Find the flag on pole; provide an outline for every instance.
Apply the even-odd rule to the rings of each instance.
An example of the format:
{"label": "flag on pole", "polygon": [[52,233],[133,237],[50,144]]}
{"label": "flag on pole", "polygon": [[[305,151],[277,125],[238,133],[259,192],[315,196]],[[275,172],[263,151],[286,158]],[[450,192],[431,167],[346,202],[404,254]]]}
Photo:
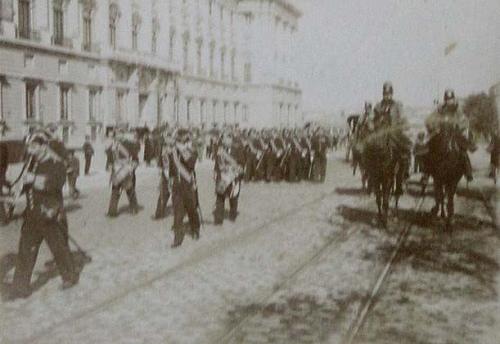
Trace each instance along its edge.
{"label": "flag on pole", "polygon": [[445,48],[444,52],[444,56],[448,56],[450,54],[454,51],[458,44],[457,42],[454,42],[450,44]]}

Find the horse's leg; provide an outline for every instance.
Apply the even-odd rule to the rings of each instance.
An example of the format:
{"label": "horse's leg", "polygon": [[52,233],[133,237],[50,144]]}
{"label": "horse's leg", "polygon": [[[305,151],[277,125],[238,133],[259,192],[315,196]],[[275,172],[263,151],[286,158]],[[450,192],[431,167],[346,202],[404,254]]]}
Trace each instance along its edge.
{"label": "horse's leg", "polygon": [[443,192],[441,183],[438,180],[434,179],[434,192],[435,204],[431,211],[431,214],[434,218],[438,215],[440,207],[442,202],[443,196]]}
{"label": "horse's leg", "polygon": [[454,222],[454,199],[457,187],[457,184],[450,184],[446,186],[447,198],[447,222],[446,222],[448,230],[451,230]]}
{"label": "horse's leg", "polygon": [[388,184],[385,180],[382,184],[382,198],[383,206],[382,204],[383,210],[383,223],[385,227],[387,225],[389,209],[389,200],[391,192],[391,184],[393,183]]}

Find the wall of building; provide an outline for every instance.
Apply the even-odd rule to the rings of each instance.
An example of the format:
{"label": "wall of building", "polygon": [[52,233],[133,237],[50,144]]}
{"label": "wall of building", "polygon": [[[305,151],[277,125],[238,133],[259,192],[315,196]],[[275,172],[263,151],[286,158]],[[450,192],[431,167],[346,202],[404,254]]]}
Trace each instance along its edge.
{"label": "wall of building", "polygon": [[[243,126],[258,126],[293,125],[300,117],[301,92],[293,72],[293,46],[300,13],[282,0],[164,0],[63,0],[31,1],[29,37],[22,38],[17,0],[2,0],[2,14],[0,22],[0,46],[1,120],[9,126],[13,135],[23,135],[37,124],[56,123],[71,143],[81,141],[84,135],[103,133],[106,127],[121,124],[153,127],[163,122],[186,124],[238,123]],[[35,119],[26,119],[26,84],[36,84]],[[54,8],[61,2],[64,19],[64,39],[55,43],[55,25]],[[61,89],[68,89],[68,119],[61,119]],[[90,45],[85,41],[85,18],[91,18]],[[115,28],[115,44],[111,44],[112,27]]]}

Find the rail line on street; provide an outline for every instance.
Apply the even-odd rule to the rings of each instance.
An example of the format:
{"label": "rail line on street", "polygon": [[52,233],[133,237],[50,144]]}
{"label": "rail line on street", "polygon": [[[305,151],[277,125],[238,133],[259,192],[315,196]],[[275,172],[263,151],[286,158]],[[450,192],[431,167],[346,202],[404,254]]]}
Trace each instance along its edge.
{"label": "rail line on street", "polygon": [[256,226],[248,228],[248,229],[231,238],[219,240],[208,246],[200,249],[197,254],[171,267],[164,271],[131,286],[123,289],[119,292],[97,304],[74,314],[74,315],[57,322],[25,339],[18,340],[17,343],[34,343],[42,337],[50,335],[53,331],[61,326],[74,322],[101,311],[112,305],[117,303],[125,298],[129,295],[151,286],[156,282],[167,278],[174,274],[213,257],[218,256],[233,248],[235,245],[246,242],[250,239],[269,232],[269,228],[274,224],[278,223],[299,212],[314,206],[336,193],[336,189],[333,187],[333,191],[325,192],[311,200],[296,206],[275,216],[268,220]]}
{"label": "rail line on street", "polygon": [[[375,303],[377,295],[378,295],[382,286],[386,280],[400,251],[401,248],[407,240],[411,229],[414,224],[410,222],[402,229],[399,235],[394,248],[389,259],[386,263],[380,274],[378,276],[375,283],[368,294],[366,299],[353,321],[346,336],[345,335],[343,343],[352,344],[357,336],[360,330],[365,322],[370,310],[372,309]],[[417,213],[420,211],[427,196],[424,195],[417,199],[414,209]]]}

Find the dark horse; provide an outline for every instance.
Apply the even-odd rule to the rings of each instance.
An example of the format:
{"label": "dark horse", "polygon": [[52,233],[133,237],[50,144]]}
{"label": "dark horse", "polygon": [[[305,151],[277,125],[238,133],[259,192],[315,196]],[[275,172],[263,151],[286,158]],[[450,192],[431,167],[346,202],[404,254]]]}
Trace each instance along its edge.
{"label": "dark horse", "polygon": [[363,163],[363,156],[362,149],[359,144],[355,142],[352,148],[352,159],[353,175],[355,175],[358,168],[360,172],[361,176],[363,190],[366,190],[367,185],[367,177],[368,179],[367,173],[365,167]]}
{"label": "dark horse", "polygon": [[[456,193],[458,184],[465,172],[464,155],[462,151],[468,143],[464,136],[463,138],[458,131],[452,128],[443,128],[440,132],[430,139],[428,144],[429,150],[428,154],[424,158],[425,170],[432,176],[434,183],[434,190],[435,204],[430,213],[435,217],[441,208],[441,217],[446,218],[446,228],[450,229],[453,222],[454,208],[454,197]],[[446,201],[446,212],[445,209],[445,199]]]}
{"label": "dark horse", "polygon": [[[366,143],[363,155],[364,166],[368,175],[368,180],[369,188],[375,193],[378,210],[378,214],[379,220],[384,227],[388,225],[387,224],[390,196],[395,184],[396,178],[402,178],[404,169],[400,164],[400,159],[398,159],[397,149],[391,141],[389,134],[376,134],[379,138],[370,140]],[[401,194],[401,190],[397,190],[394,194],[395,198],[395,207],[397,212],[399,198]]]}

